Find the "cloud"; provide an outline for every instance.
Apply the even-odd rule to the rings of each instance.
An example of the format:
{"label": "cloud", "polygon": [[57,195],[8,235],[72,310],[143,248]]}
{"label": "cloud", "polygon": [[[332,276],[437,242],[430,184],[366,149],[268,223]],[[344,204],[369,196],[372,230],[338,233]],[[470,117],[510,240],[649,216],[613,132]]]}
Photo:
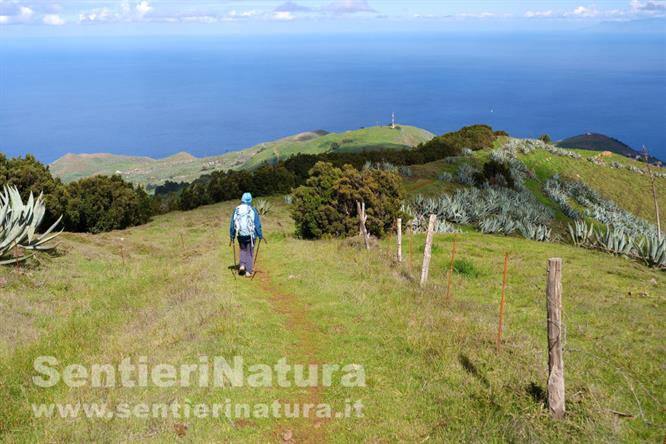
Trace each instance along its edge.
{"label": "cloud", "polygon": [[56,14],[46,14],[42,19],[43,23],[48,25],[57,26],[61,26],[65,24],[65,20],[58,15]]}
{"label": "cloud", "polygon": [[153,9],[150,5],[148,1],[144,0],[137,4],[135,8],[139,16],[143,17]]}
{"label": "cloud", "polygon": [[295,19],[295,17],[291,12],[287,11],[275,11],[272,16],[273,20],[280,21],[291,21]]}
{"label": "cloud", "polygon": [[656,12],[666,12],[666,1],[660,0],[655,0],[644,2],[637,0],[632,0],[630,4],[631,9],[635,11]]}
{"label": "cloud", "polygon": [[475,13],[464,13],[456,14],[455,17],[464,18],[478,18],[482,19],[486,18],[495,17],[496,15],[495,13],[489,12],[485,11],[487,12]]}
{"label": "cloud", "polygon": [[225,15],[224,20],[233,20],[244,19],[255,18],[260,17],[264,15],[264,11],[260,10],[255,10],[241,11],[231,10]]}
{"label": "cloud", "polygon": [[312,11],[312,8],[299,4],[290,0],[275,8],[274,12],[290,12],[288,13],[297,12],[308,12]]}
{"label": "cloud", "polygon": [[563,13],[565,17],[570,17],[587,18],[596,17],[600,15],[600,11],[595,8],[589,8],[581,5],[576,8],[572,11]]}
{"label": "cloud", "polygon": [[116,21],[119,17],[115,14],[111,12],[108,8],[103,8],[85,12],[79,13],[79,22],[82,23],[105,22],[109,22]]}
{"label": "cloud", "polygon": [[79,13],[79,23],[119,23],[126,22],[126,23],[142,21],[150,16],[154,8],[151,5],[149,1],[145,0],[139,1],[131,4],[128,0],[123,0],[119,6],[119,10],[113,10],[107,7],[98,8],[87,11],[83,11]]}
{"label": "cloud", "polygon": [[552,10],[549,10],[545,11],[527,11],[524,13],[524,17],[529,18],[538,18],[551,17],[553,16],[553,12]]}
{"label": "cloud", "polygon": [[4,1],[5,0],[0,0],[0,24],[18,24],[31,22],[35,12],[31,7],[25,6],[14,0]]}
{"label": "cloud", "polygon": [[377,12],[369,5],[367,0],[336,0],[323,8],[324,11],[329,12],[335,14],[350,14],[366,12]]}

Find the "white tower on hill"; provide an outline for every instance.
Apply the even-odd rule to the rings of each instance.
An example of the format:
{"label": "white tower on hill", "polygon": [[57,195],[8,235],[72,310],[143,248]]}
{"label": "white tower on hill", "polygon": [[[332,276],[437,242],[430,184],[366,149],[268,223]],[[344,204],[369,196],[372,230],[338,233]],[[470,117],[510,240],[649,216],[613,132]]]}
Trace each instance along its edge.
{"label": "white tower on hill", "polygon": [[392,112],[392,123],[391,128],[394,129],[396,128],[395,119],[395,112]]}

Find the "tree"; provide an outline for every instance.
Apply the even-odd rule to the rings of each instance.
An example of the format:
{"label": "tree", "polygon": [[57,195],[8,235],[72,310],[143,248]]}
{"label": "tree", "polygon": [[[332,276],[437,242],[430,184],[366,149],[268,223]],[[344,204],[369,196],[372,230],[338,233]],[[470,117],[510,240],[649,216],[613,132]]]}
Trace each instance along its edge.
{"label": "tree", "polygon": [[0,182],[9,186],[15,186],[20,190],[22,199],[26,201],[31,192],[36,196],[43,192],[45,198],[46,212],[43,225],[48,227],[57,220],[64,211],[68,197],[65,185],[57,178],[53,177],[48,167],[40,162],[33,156],[28,154],[24,157],[19,157],[8,159],[0,152]]}
{"label": "tree", "polygon": [[65,214],[65,224],[68,230],[95,233],[125,228],[145,223],[149,221],[152,212],[150,200],[143,188],[136,187],[124,181],[120,176],[96,176],[79,180],[68,185],[69,197]]}
{"label": "tree", "polygon": [[396,173],[371,169],[360,171],[349,165],[338,168],[327,162],[318,162],[310,171],[310,175],[305,185],[294,190],[292,215],[296,223],[298,236],[305,238],[320,238],[324,236],[343,237],[357,234],[358,226],[356,201],[365,202],[367,218],[366,225],[370,233],[379,237],[383,236],[390,228],[399,214],[404,193],[400,176]]}

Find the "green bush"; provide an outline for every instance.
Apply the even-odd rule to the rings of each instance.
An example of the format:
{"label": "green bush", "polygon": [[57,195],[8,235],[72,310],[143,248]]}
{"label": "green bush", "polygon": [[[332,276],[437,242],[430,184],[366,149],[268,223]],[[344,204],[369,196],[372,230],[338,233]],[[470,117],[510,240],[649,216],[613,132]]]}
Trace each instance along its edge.
{"label": "green bush", "polygon": [[0,184],[18,187],[22,198],[26,202],[31,192],[36,196],[43,192],[45,201],[46,213],[43,222],[43,226],[50,226],[63,214],[68,198],[66,186],[58,179],[53,177],[47,166],[43,165],[33,156],[29,154],[24,157],[19,157],[8,159],[0,152]]}
{"label": "green bush", "polygon": [[151,205],[149,197],[143,189],[126,182],[119,176],[94,176],[69,184],[68,188],[69,194],[65,216],[65,223],[67,230],[74,231],[91,232],[95,233],[125,228],[148,222],[151,216]]}
{"label": "green bush", "polygon": [[444,142],[452,146],[461,152],[463,148],[468,148],[474,150],[479,150],[484,148],[488,148],[492,146],[497,137],[491,127],[487,125],[474,125],[465,127],[457,131],[445,134],[441,137]]}
{"label": "green bush", "polygon": [[356,202],[365,202],[367,218],[366,226],[369,232],[378,237],[382,237],[391,227],[399,214],[404,193],[400,176],[393,172],[370,169],[360,171],[349,165],[338,168],[327,162],[318,162],[311,170],[305,185],[298,187],[293,194],[292,215],[295,221],[298,236],[309,239],[316,239],[324,236],[343,237],[350,236],[358,233],[358,224]]}
{"label": "green bush", "polygon": [[486,182],[492,186],[503,186],[511,188],[515,188],[515,180],[508,165],[493,159],[492,159],[484,163],[482,172],[474,174],[474,179],[477,185],[481,186]]}

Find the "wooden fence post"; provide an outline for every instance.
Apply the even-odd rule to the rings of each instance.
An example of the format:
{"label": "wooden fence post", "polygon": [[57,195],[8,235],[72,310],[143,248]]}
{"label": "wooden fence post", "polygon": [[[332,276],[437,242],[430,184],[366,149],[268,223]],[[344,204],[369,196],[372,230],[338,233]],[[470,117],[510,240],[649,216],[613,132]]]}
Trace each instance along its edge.
{"label": "wooden fence post", "polygon": [[561,340],[562,336],[561,319],[562,293],[561,277],[562,269],[562,260],[559,258],[549,258],[548,262],[547,305],[548,360],[549,373],[547,390],[548,394],[548,406],[552,416],[555,419],[560,419],[564,417],[565,409],[565,383],[563,366],[562,345]]}
{"label": "wooden fence post", "polygon": [[398,217],[397,222],[397,258],[398,262],[402,262],[402,219]]}
{"label": "wooden fence post", "polygon": [[496,342],[496,350],[498,354],[500,352],[501,342],[503,323],[503,312],[505,297],[505,293],[507,277],[508,263],[508,253],[505,253],[504,263],[503,278],[501,294],[500,308],[499,313],[499,319],[498,332]]}
{"label": "wooden fence post", "polygon": [[425,244],[423,262],[421,273],[421,278],[420,285],[423,289],[426,286],[427,282],[431,257],[431,251],[432,247],[433,235],[436,219],[436,215],[430,215]]}
{"label": "wooden fence post", "polygon": [[365,224],[367,220],[367,216],[365,212],[365,202],[359,203],[357,200],[356,202],[360,228],[360,233],[364,239],[365,245],[367,250],[371,249],[370,248],[369,241],[369,237],[366,226]]}
{"label": "wooden fence post", "polygon": [[456,238],[454,234],[453,242],[451,259],[448,278],[447,289],[447,299],[450,299],[451,293],[452,278],[456,249]]}

